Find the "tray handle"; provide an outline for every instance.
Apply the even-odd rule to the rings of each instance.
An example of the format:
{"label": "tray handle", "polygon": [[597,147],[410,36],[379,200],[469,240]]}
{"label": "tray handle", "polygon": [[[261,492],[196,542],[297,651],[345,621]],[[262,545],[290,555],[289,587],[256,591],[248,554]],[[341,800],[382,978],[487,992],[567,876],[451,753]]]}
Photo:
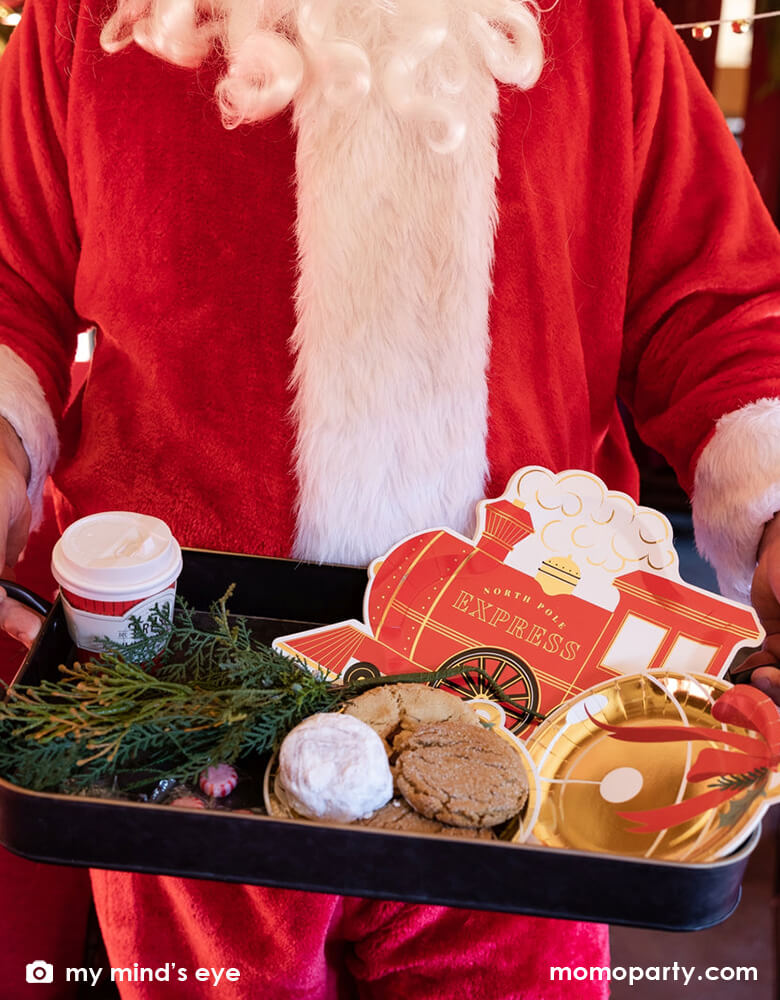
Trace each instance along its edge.
{"label": "tray handle", "polygon": [[761,647],[744,648],[738,652],[727,669],[724,679],[734,684],[749,683],[755,670],[763,666],[777,666],[777,661],[775,657]]}
{"label": "tray handle", "polygon": [[0,585],[6,592],[9,596],[23,604],[29,608],[45,616],[49,613],[52,607],[52,602],[46,600],[27,588],[13,581],[0,579]]}

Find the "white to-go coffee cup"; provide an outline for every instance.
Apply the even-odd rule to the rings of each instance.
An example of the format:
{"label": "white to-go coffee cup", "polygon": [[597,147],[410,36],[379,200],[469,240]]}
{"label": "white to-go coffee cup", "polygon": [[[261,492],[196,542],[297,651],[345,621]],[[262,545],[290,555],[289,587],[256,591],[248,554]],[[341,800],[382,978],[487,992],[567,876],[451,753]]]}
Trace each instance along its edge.
{"label": "white to-go coffee cup", "polygon": [[55,545],[52,555],[52,574],[60,586],[61,598],[69,632],[79,651],[100,652],[105,648],[104,640],[125,645],[131,641],[130,618],[136,618],[142,623],[147,621],[154,608],[166,609],[172,621],[177,579],[182,569],[181,549],[165,522],[155,517],[127,511],[110,511],[87,516],[69,526]]}

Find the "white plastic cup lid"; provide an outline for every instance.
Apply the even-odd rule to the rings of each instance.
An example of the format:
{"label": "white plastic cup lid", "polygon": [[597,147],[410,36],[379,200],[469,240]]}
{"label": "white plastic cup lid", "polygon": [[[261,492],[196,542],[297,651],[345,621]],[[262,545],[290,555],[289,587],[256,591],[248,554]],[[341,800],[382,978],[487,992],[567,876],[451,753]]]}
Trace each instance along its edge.
{"label": "white plastic cup lid", "polygon": [[181,549],[166,523],[158,518],[133,512],[111,511],[87,516],[68,526],[54,548],[52,555],[52,574],[62,588],[82,597],[94,600],[130,600],[151,595],[173,583],[179,575],[182,567]]}

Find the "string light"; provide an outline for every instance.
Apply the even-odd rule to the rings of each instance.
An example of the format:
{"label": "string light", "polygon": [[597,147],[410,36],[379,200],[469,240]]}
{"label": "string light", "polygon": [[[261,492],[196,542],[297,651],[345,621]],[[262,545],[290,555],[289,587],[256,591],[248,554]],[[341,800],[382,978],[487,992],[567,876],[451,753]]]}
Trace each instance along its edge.
{"label": "string light", "polygon": [[[713,28],[729,24],[734,34],[745,34],[751,29],[753,21],[765,18],[772,18],[780,16],[780,10],[752,15],[750,18],[743,18],[731,20],[725,19],[675,24],[673,26],[677,31],[690,30],[693,38],[698,41],[709,39],[713,33]],[[21,13],[0,3],[0,25],[11,27],[16,26],[21,19]]]}
{"label": "string light", "polygon": [[21,21],[21,13],[10,8],[0,3],[0,25],[8,27],[14,27]]}
{"label": "string light", "polygon": [[753,21],[766,18],[773,18],[780,17],[780,10],[756,14],[748,18],[730,19],[724,19],[676,24],[672,25],[677,31],[690,30],[693,38],[698,41],[709,39],[713,33],[713,28],[725,25],[730,25],[732,30],[735,34],[745,34],[750,30]]}

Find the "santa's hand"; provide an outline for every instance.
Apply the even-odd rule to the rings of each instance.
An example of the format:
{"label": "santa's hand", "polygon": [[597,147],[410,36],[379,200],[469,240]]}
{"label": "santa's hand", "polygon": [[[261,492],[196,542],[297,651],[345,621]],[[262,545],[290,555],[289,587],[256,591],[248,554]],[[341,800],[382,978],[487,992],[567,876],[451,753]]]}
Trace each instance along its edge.
{"label": "santa's hand", "polygon": [[8,597],[4,589],[0,586],[0,628],[29,648],[39,631],[43,621],[43,617],[12,598]]}
{"label": "santa's hand", "polygon": [[766,525],[759,549],[758,560],[751,591],[751,601],[767,634],[762,650],[749,656],[741,666],[740,671],[752,669],[751,683],[772,697],[775,702],[780,706],[780,512]]}
{"label": "santa's hand", "polygon": [[[27,541],[31,518],[31,510],[26,488],[31,470],[26,453],[13,427],[0,417],[0,567],[4,567],[4,575],[8,575],[8,567],[15,565]],[[0,587],[0,628],[29,646],[39,631],[41,619],[38,615],[11,598]]]}

